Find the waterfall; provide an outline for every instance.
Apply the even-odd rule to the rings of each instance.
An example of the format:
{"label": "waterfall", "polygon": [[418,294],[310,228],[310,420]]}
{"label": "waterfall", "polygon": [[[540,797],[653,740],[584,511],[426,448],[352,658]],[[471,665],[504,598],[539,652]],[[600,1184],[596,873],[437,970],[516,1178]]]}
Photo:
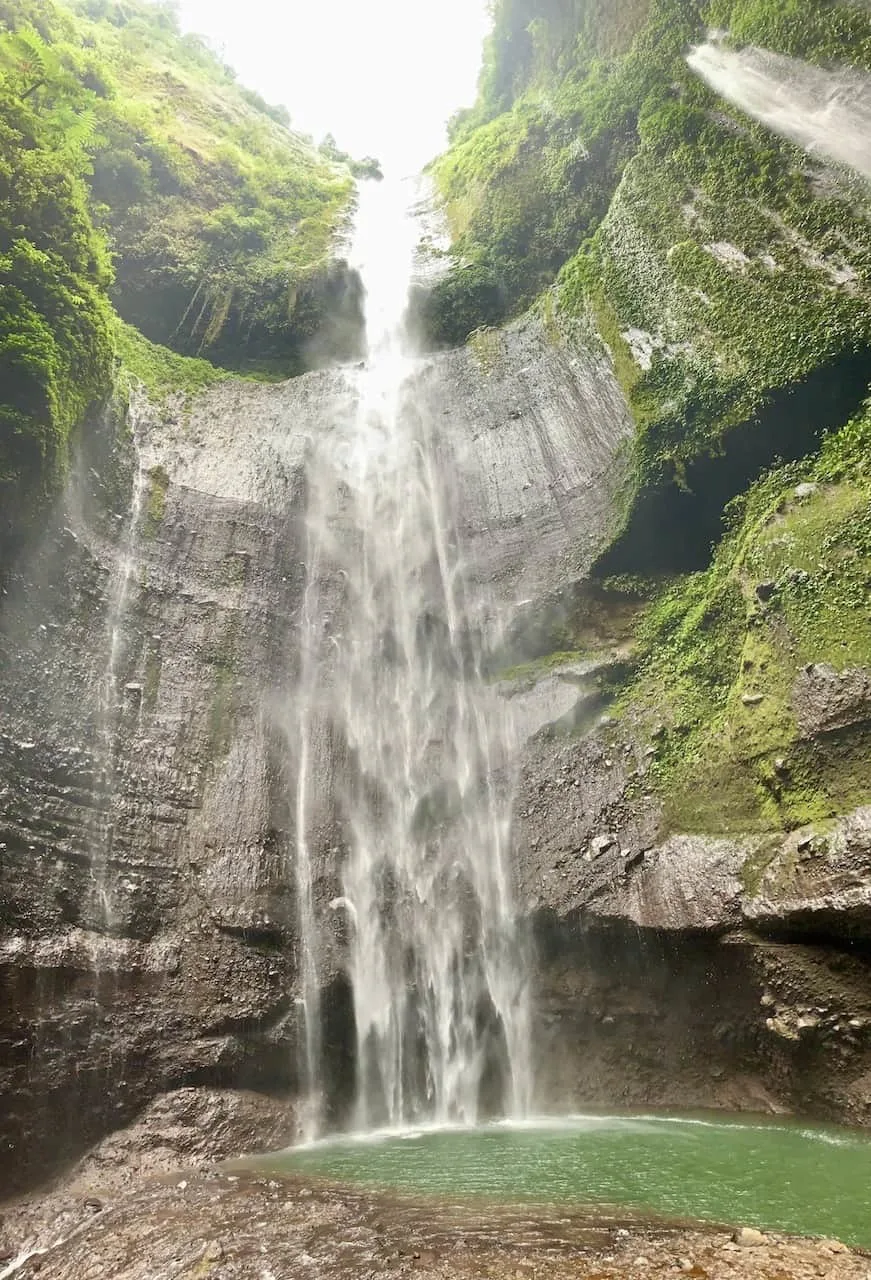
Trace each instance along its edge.
{"label": "waterfall", "polygon": [[871,75],[850,69],[829,70],[751,46],[737,51],[712,40],[693,49],[687,58],[690,66],[717,93],[771,129],[812,153],[818,153],[871,178]]}
{"label": "waterfall", "polygon": [[[345,835],[340,896],[330,905],[345,915],[348,974],[352,983],[357,1055],[356,1128],[365,1129],[423,1123],[473,1123],[484,1114],[523,1113],[530,1093],[528,998],[522,949],[515,920],[509,873],[509,788],[512,736],[507,712],[495,710],[481,677],[483,619],[488,602],[470,595],[453,509],[450,464],[440,445],[438,425],[422,407],[414,388],[423,363],[411,353],[404,323],[414,256],[415,230],[404,191],[383,184],[363,191],[352,255],[366,286],[368,360],[351,373],[357,410],[314,442],[309,471],[309,548],[300,721],[301,735],[310,734],[312,707],[343,745],[346,762],[336,795]],[[316,784],[306,747],[301,748],[298,771],[297,871],[304,999],[310,1022],[318,987],[307,795]],[[314,594],[331,573],[341,584],[340,623],[333,627],[312,608]],[[318,1054],[311,1028],[306,1031],[307,1074],[316,1075]]]}
{"label": "waterfall", "polygon": [[[108,812],[101,830],[92,832],[90,856],[90,871],[97,916],[102,927],[111,932],[116,923],[109,869],[114,824],[111,811],[114,799],[114,775],[125,692],[123,685],[129,658],[127,628],[131,592],[136,581],[138,562],[137,552],[141,530],[147,475],[139,440],[140,405],[134,394],[130,399],[129,415],[130,435],[134,459],[133,486],[129,510],[110,583],[106,624],[108,649],[104,674],[100,683],[97,722],[98,749],[103,778],[102,785],[107,798]],[[131,690],[138,715],[142,690],[132,685]]]}

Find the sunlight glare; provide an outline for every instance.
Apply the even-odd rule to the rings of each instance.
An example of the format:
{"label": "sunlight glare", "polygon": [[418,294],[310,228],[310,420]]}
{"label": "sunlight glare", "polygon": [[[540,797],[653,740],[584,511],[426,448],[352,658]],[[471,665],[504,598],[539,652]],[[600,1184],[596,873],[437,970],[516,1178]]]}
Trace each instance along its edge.
{"label": "sunlight glare", "polygon": [[179,9],[184,29],[204,35],[238,73],[241,81],[290,111],[294,127],[313,134],[318,142],[330,131],[340,147],[356,157],[372,154],[396,174],[418,171],[445,146],[445,122],[458,108],[472,104],[481,57],[481,46],[489,24],[487,0],[442,0],[436,5],[418,0],[284,0],[180,0]]}

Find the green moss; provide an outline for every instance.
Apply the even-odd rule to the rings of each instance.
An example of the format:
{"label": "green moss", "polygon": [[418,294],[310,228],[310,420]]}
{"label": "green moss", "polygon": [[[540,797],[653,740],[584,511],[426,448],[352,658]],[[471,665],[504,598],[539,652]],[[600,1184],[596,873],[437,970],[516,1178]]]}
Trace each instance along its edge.
{"label": "green moss", "polygon": [[[335,310],[343,321],[356,318],[360,301],[348,269],[334,260],[333,245],[346,223],[354,189],[350,172],[287,128],[286,115],[235,84],[234,74],[196,37],[182,36],[172,6],[132,0],[0,0],[0,501],[11,526],[22,524],[63,481],[72,434],[110,395],[116,347],[128,369],[161,396],[171,389],[191,394],[217,377],[203,361],[183,364],[114,323],[110,300],[133,322],[175,350],[275,374],[299,371],[313,336],[324,340]],[[355,326],[338,323],[335,332],[352,332]]]}
{"label": "green moss", "polygon": [[867,11],[858,4],[834,3],[830,0],[777,0],[712,0],[709,11],[709,20],[712,26],[728,29],[736,42],[757,44],[793,56],[825,65],[836,60],[871,70],[871,20]]}
{"label": "green moss", "polygon": [[490,678],[494,681],[504,681],[532,685],[545,676],[559,668],[589,660],[592,655],[586,651],[558,651],[527,662],[517,664],[493,672]]}
{"label": "green moss", "polygon": [[[665,826],[671,830],[724,832],[782,830],[826,819],[866,800],[871,791],[871,751],[862,725],[821,742],[801,738],[791,694],[802,666],[812,662],[829,662],[836,670],[871,665],[871,620],[867,605],[871,588],[871,455],[866,448],[869,408],[832,438],[817,463],[776,469],[731,509],[732,528],[708,570],[672,587],[651,607],[640,629],[642,658],[639,676],[621,696],[622,711],[650,731],[664,726],[650,780],[663,801]],[[799,483],[815,484],[817,489],[795,491]]]}
{"label": "green moss", "polygon": [[286,115],[235,83],[235,74],[197,36],[182,36],[171,7],[127,0],[122,4],[75,0],[72,16],[62,5],[46,5],[44,23],[54,35],[62,30],[88,45],[115,89],[100,107],[90,183],[94,213],[111,236],[117,264],[116,304],[123,317],[155,340],[189,355],[205,355],[231,368],[246,367],[247,360],[268,361],[290,373],[301,363],[303,346],[323,324],[335,274],[334,245],[350,211],[354,183],[347,167],[288,129]]}
{"label": "green moss", "polygon": [[[111,384],[112,357],[110,315],[105,295],[112,274],[104,238],[94,229],[87,202],[88,143],[99,93],[62,61],[32,27],[17,34],[3,29],[0,5],[0,500],[5,511],[25,515],[43,495],[54,492],[64,477],[71,435],[91,406],[108,395]],[[85,59],[79,54],[78,72],[83,76]]]}
{"label": "green moss", "polygon": [[[838,287],[835,282],[852,272],[856,282],[866,280],[871,258],[871,234],[850,193],[820,201],[794,149],[744,121],[737,133],[718,102],[683,76],[683,92],[700,102],[681,116],[668,101],[641,118],[641,148],[628,166],[607,216],[585,256],[582,278],[591,282],[586,291],[603,320],[602,331],[613,352],[639,429],[635,444],[638,488],[679,472],[690,461],[717,448],[730,429],[759,413],[772,393],[871,346],[871,309],[867,287]],[[633,329],[650,336],[650,368],[632,373],[622,335]],[[578,306],[578,290],[569,271],[560,299],[569,310]]]}
{"label": "green moss", "polygon": [[[720,505],[778,456],[799,456],[815,443],[799,420],[792,443],[781,421],[766,452],[763,440],[773,404],[826,370],[845,387],[871,350],[871,219],[867,188],[846,176],[818,173],[808,156],[715,96],[688,68],[684,53],[714,21],[737,39],[759,39],[773,49],[823,61],[835,56],[863,63],[871,33],[871,14],[821,0],[725,0],[712,6],[693,0],[655,0],[601,22],[614,36],[595,37],[597,5],[585,0],[554,6],[542,0],[501,0],[476,108],[456,122],[452,149],[434,167],[454,232],[456,259],[487,279],[509,317],[556,278],[557,318],[594,317],[638,426],[623,504],[624,528],[629,528],[652,490],[692,487],[700,462],[733,452],[720,474],[736,473],[731,494],[713,477]],[[455,341],[474,328],[475,291],[462,292],[463,273],[458,265],[450,287],[460,294],[464,323],[450,331]],[[855,407],[861,388],[839,418],[818,420],[817,434]],[[737,451],[752,460],[744,476],[734,466]],[[799,414],[784,402],[782,417]]]}
{"label": "green moss", "polygon": [[[540,0],[504,0],[496,6],[494,36],[489,45],[478,105],[455,122],[451,150],[432,167],[454,235],[457,267],[449,286],[458,293],[469,278],[461,274],[471,266],[490,282],[489,305],[498,296],[504,319],[529,305],[603,221],[625,167],[638,147],[638,115],[647,95],[700,26],[699,14],[681,0],[642,0],[617,8],[582,0],[557,7]],[[492,313],[478,322],[494,323]]]}
{"label": "green moss", "polygon": [[122,366],[122,375],[142,384],[153,402],[160,403],[171,395],[181,395],[189,401],[208,387],[225,380],[232,376],[226,371],[218,369],[207,360],[181,356],[167,348],[151,342],[131,326],[117,321],[115,333],[116,350]]}
{"label": "green moss", "polygon": [[481,370],[486,374],[490,374],[498,364],[502,356],[504,347],[502,334],[499,330],[490,328],[479,328],[469,335],[468,342],[470,352]]}
{"label": "green moss", "polygon": [[761,887],[765,874],[781,847],[779,842],[766,842],[762,841],[748,857],[743,864],[739,872],[739,877],[745,894],[749,897],[756,897]]}
{"label": "green moss", "polygon": [[[665,541],[683,566],[705,564],[727,500],[751,486],[728,510],[729,531],[706,570],[669,584],[650,605],[639,631],[640,667],[618,691],[618,713],[657,736],[657,753],[650,774],[670,830],[773,831],[826,819],[871,793],[871,751],[861,725],[820,742],[803,739],[793,704],[796,677],[807,662],[829,662],[837,669],[871,665],[869,526],[871,414],[842,425],[866,393],[871,340],[871,206],[866,185],[826,168],[714,95],[686,66],[685,51],[714,23],[730,37],[822,63],[835,59],[871,66],[871,11],[826,0],[657,0],[602,12],[595,0],[498,0],[477,106],[454,124],[451,150],[433,168],[455,236],[454,338],[474,329],[475,290],[461,282],[488,281],[487,306],[497,297],[508,317],[557,280],[541,312],[556,333],[591,317],[608,349],[637,426],[623,503],[627,554],[600,561],[602,570],[653,568],[643,553]],[[557,611],[558,628],[530,623],[532,656],[551,648],[557,663],[578,644],[572,612]],[[546,666],[547,658],[511,672],[532,679]],[[818,490],[797,498],[795,485],[810,479]],[[809,460],[782,467],[778,458]]]}
{"label": "green moss", "polygon": [[169,476],[164,467],[158,466],[151,469],[148,475],[149,482],[144,533],[146,537],[152,538],[156,536],[160,530],[165,516],[166,508],[166,502],[170,481]]}
{"label": "green moss", "polygon": [[777,605],[790,634],[798,662],[826,662],[838,669],[864,664],[870,660],[866,611],[871,591],[871,492],[863,483],[843,482],[839,484],[822,484],[813,495],[774,514],[748,553],[748,568],[759,581],[774,581],[777,585]]}

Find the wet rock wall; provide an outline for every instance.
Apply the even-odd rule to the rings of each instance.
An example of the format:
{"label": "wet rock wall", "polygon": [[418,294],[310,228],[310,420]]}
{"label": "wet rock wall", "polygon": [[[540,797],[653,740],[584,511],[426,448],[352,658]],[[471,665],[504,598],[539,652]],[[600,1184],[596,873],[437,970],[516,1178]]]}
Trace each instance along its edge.
{"label": "wet rock wall", "polygon": [[[5,1192],[39,1179],[164,1092],[191,1085],[293,1091],[299,1035],[295,883],[295,784],[300,742],[296,696],[306,573],[307,466],[315,439],[346,429],[354,408],[353,380],[339,369],[272,386],[234,382],[211,389],[193,404],[135,405],[128,426],[118,415],[86,432],[77,472],[40,538],[6,570],[0,618],[0,988],[0,1138]],[[609,497],[619,478],[618,449],[631,427],[605,360],[594,352],[567,348],[529,322],[503,335],[485,361],[466,350],[424,364],[414,396],[450,481],[453,513],[472,577],[499,611],[555,588],[590,564],[611,519]],[[327,722],[314,724],[310,744],[319,786],[310,831],[323,952],[327,1031],[341,1051],[343,924],[330,907],[344,845],[334,786],[347,763],[343,746]],[[320,594],[327,624],[340,626],[343,589],[328,573]]]}

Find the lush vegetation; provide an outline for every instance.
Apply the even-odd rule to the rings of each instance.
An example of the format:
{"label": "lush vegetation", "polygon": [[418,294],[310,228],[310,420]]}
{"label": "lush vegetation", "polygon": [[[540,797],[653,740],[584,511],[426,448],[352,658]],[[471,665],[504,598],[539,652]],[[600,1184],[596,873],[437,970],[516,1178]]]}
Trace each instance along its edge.
{"label": "lush vegetation", "polygon": [[25,503],[55,482],[63,470],[69,437],[91,403],[108,393],[111,381],[111,312],[105,295],[113,274],[105,238],[93,224],[86,183],[98,106],[107,90],[86,50],[64,59],[31,28],[0,34],[0,499],[6,514],[24,498]]}
{"label": "lush vegetation", "polygon": [[[865,724],[814,734],[801,728],[801,684],[807,664],[824,664],[838,673],[871,666],[871,407],[861,408],[871,381],[871,205],[867,185],[821,164],[715,97],[689,70],[684,54],[713,25],[730,37],[829,66],[834,61],[871,69],[871,13],[866,6],[807,0],[643,0],[620,7],[591,0],[498,0],[476,106],[454,121],[451,150],[433,166],[454,232],[456,262],[432,300],[428,319],[437,339],[461,342],[477,324],[496,324],[539,298],[546,330],[570,342],[573,319],[595,320],[638,425],[624,498],[624,529],[599,562],[600,575],[664,572],[658,582],[606,579],[627,601],[654,592],[636,636],[637,664],[618,691],[615,714],[656,750],[644,787],[658,792],[669,830],[779,830],[841,813],[871,793],[871,757]],[[546,643],[555,650],[585,648],[580,621]],[[519,670],[531,679],[560,652]],[[701,571],[674,576],[688,562]]]}
{"label": "lush vegetation", "polygon": [[171,5],[109,0],[75,0],[75,16],[64,23],[65,38],[89,44],[114,89],[97,121],[101,145],[94,147],[90,188],[95,218],[108,234],[118,264],[114,299],[121,315],[155,341],[232,367],[270,359],[291,372],[304,361],[303,346],[320,327],[341,275],[331,257],[336,234],[350,209],[351,176],[345,167],[288,130],[286,115],[235,83],[234,73],[195,36],[181,37]]}
{"label": "lush vegetation", "polygon": [[[116,351],[155,385],[190,388],[213,377],[204,362],[186,365],[118,323],[112,308],[156,343],[231,368],[290,374],[305,366],[312,341],[353,345],[359,301],[354,280],[334,255],[334,244],[347,219],[354,185],[345,158],[290,132],[288,114],[235,83],[234,73],[195,36],[182,36],[171,4],[128,0],[0,0],[0,468],[0,496],[6,515],[16,518],[62,477],[71,432],[110,390]],[[368,159],[357,168],[372,175],[378,164]]]}
{"label": "lush vegetation", "polygon": [[[834,58],[871,67],[871,12],[822,0],[711,0],[651,0],[609,8],[589,0],[501,0],[485,61],[478,104],[454,123],[453,146],[434,168],[455,235],[456,263],[430,300],[426,318],[437,340],[456,343],[479,324],[491,325],[525,307],[557,276],[556,311],[570,317],[593,314],[639,425],[623,511],[629,546],[606,567],[631,571],[637,547],[650,543],[646,522],[660,515],[638,499],[660,488],[669,503],[680,489],[704,485],[709,471],[699,462],[722,453],[727,462],[700,503],[720,508],[774,457],[799,457],[856,409],[867,389],[871,347],[871,202],[866,185],[823,166],[714,96],[688,68],[684,54],[712,22],[730,30],[733,39],[765,41],[771,48],[826,63]],[[716,528],[701,533],[703,557]],[[818,417],[806,423],[802,398]],[[725,472],[732,472],[731,492],[722,490]]]}
{"label": "lush vegetation", "polygon": [[[656,241],[667,238],[710,158],[717,168],[705,194],[731,203],[749,172],[755,181],[742,205],[775,191],[778,213],[787,201],[787,173],[793,174],[791,195],[800,225],[815,193],[800,193],[796,152],[715,100],[688,69],[683,55],[711,24],[730,29],[738,41],[758,40],[773,49],[824,62],[837,58],[871,68],[871,13],[823,0],[795,0],[787,6],[767,0],[635,0],[619,7],[600,0],[502,0],[495,6],[494,29],[485,52],[478,103],[453,121],[451,149],[433,165],[454,235],[455,268],[432,300],[429,318],[437,337],[453,341],[466,316],[461,297],[464,279],[479,293],[482,279],[488,283],[486,323],[493,323],[495,296],[503,319],[526,307],[567,261],[582,253],[566,281],[565,303],[571,307],[599,276],[601,237],[596,237],[631,162],[642,156],[627,202],[641,194],[648,202],[661,182],[656,212],[669,215]],[[841,224],[852,200],[842,191],[837,222]],[[691,228],[678,228],[679,242],[694,238]],[[663,157],[673,158],[672,170],[660,171]],[[825,224],[826,210],[816,212],[817,227]],[[730,220],[741,221],[741,207]]]}
{"label": "lush vegetation", "polygon": [[866,799],[871,789],[871,757],[863,724],[816,740],[800,732],[798,679],[806,664],[826,664],[838,673],[871,665],[871,402],[845,428],[827,438],[817,460],[774,469],[729,508],[730,529],[708,570],[671,585],[648,612],[640,632],[640,672],[621,698],[622,711],[656,736],[658,754],[651,776],[664,801],[667,826],[682,830],[730,831],[790,827],[826,818]]}

